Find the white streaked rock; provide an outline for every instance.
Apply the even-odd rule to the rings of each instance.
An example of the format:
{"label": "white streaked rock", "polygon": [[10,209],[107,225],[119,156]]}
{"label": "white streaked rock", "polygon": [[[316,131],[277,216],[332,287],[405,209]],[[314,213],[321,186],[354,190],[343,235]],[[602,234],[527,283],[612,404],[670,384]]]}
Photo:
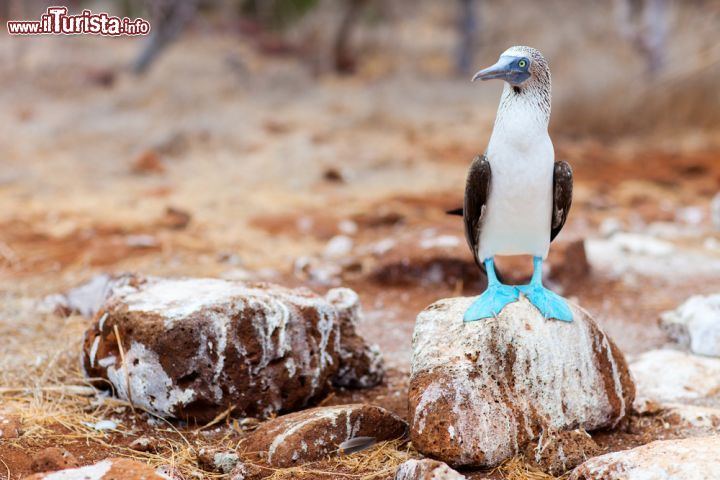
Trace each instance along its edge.
{"label": "white streaked rock", "polygon": [[27,477],[23,477],[27,480],[116,480],[120,479],[125,480],[170,480],[173,478],[156,471],[150,466],[132,459],[124,458],[109,458],[93,464],[77,468],[65,469],[50,473],[40,473]]}
{"label": "white streaked rock", "polygon": [[318,407],[278,417],[263,424],[245,439],[243,446],[246,455],[250,458],[256,457],[274,467],[284,468],[323,459],[329,455],[341,455],[348,441],[358,439],[370,445],[378,442],[402,438],[406,434],[407,424],[396,415],[380,407],[366,404],[350,404],[328,407]]}
{"label": "white streaked rock", "polygon": [[629,412],[634,396],[634,388],[623,356],[585,311],[571,304],[575,321],[568,323],[544,319],[531,303],[522,297],[520,301],[508,305],[498,318],[466,323],[461,319],[474,298],[454,298],[442,300],[428,307],[418,316],[413,339],[412,373],[409,393],[412,443],[422,453],[454,465],[492,466],[518,453],[529,441],[537,439],[543,431],[582,428],[589,430],[614,426]]}
{"label": "white streaked rock", "polygon": [[[348,289],[332,289],[324,297],[303,289],[289,289],[267,283],[247,283],[205,278],[183,278],[175,279],[132,277],[123,286],[115,288],[86,333],[82,361],[86,374],[93,378],[106,378],[120,397],[160,416],[173,417],[192,417],[206,422],[232,405],[236,415],[265,417],[277,412],[295,410],[322,396],[331,384],[353,388],[374,386],[382,379],[383,370],[380,351],[369,346],[354,330],[361,313],[359,299],[356,293]],[[107,388],[107,381],[97,385]]]}
{"label": "white streaked rock", "polygon": [[611,453],[590,459],[575,469],[571,475],[569,480],[707,480],[720,478],[720,436],[710,436],[676,440],[656,441],[633,449]]}

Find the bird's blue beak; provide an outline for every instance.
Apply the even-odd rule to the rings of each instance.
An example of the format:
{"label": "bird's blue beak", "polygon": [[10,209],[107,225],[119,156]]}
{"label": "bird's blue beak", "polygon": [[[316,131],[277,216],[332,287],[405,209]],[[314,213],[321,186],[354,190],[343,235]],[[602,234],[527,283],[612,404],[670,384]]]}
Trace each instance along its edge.
{"label": "bird's blue beak", "polygon": [[[472,81],[480,80],[501,79],[513,85],[519,85],[529,78],[530,74],[528,70],[528,60],[521,57],[509,56],[501,56],[497,63],[485,69],[479,71],[473,76]],[[519,65],[525,59],[525,66],[524,68]]]}

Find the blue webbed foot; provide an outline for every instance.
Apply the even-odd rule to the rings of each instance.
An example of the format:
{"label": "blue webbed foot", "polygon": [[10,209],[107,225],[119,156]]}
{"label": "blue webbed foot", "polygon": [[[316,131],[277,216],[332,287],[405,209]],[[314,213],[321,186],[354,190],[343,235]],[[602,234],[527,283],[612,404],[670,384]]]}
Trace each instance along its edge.
{"label": "blue webbed foot", "polygon": [[540,284],[532,284],[517,287],[540,312],[546,319],[552,318],[562,321],[569,322],[573,322],[573,315],[565,299],[559,295],[547,289]]}
{"label": "blue webbed foot", "polygon": [[472,303],[464,315],[464,322],[470,322],[480,320],[486,318],[492,318],[500,314],[504,307],[510,303],[517,301],[519,297],[519,292],[516,287],[512,286],[496,283],[489,285],[487,289]]}

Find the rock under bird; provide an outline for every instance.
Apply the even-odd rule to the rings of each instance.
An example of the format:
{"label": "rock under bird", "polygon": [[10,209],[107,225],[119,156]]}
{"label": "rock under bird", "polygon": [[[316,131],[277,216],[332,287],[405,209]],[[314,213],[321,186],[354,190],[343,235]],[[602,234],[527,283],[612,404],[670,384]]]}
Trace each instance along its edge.
{"label": "rock under bird", "polygon": [[[551,77],[547,61],[538,50],[523,46],[514,46],[502,53],[497,63],[476,73],[472,80],[502,79],[505,83],[492,134],[485,154],[474,159],[468,172],[463,208],[450,213],[462,213],[467,241],[477,264],[488,273],[488,287],[473,303],[464,315],[465,322],[497,316],[507,304],[517,301],[521,292],[545,317],[570,322],[573,318],[566,301],[560,296],[545,288],[542,283],[542,264],[548,253],[550,244],[563,227],[571,205],[572,191],[572,170],[566,162],[555,162],[553,145],[548,133],[551,104]],[[533,255],[534,270],[530,284],[517,286],[501,284],[496,274],[493,257],[504,255]]]}

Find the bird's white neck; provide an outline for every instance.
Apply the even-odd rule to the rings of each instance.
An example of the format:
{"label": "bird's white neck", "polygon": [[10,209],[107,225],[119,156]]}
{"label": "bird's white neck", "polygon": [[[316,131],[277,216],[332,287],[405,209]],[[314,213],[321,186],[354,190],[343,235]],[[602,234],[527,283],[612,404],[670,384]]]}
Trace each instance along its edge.
{"label": "bird's white neck", "polygon": [[549,79],[546,83],[534,82],[529,85],[521,87],[514,87],[509,84],[505,83],[497,114],[493,133],[513,135],[524,136],[528,134],[547,133],[550,115],[550,100],[551,96]]}

